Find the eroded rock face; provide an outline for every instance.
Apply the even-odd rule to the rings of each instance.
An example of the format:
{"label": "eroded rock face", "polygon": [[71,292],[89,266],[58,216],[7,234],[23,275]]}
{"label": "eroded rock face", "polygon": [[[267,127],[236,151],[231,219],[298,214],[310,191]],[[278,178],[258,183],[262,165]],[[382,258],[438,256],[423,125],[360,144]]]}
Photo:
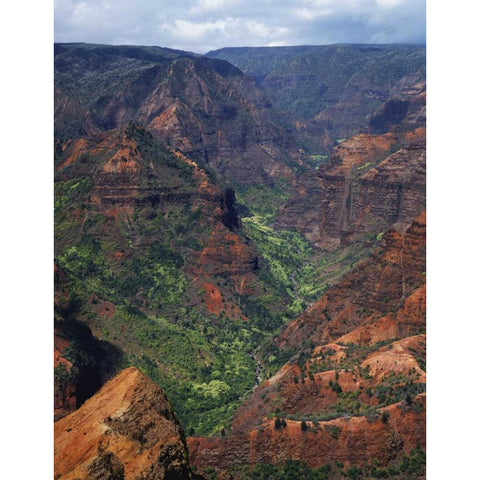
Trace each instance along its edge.
{"label": "eroded rock face", "polygon": [[[370,258],[357,265],[334,287],[302,315],[288,324],[273,341],[279,351],[291,352],[292,358],[273,376],[264,381],[239,408],[234,417],[230,434],[225,438],[209,438],[194,437],[188,439],[193,464],[201,468],[211,465],[223,470],[235,465],[263,463],[283,464],[287,459],[304,460],[313,468],[336,460],[351,465],[366,465],[375,458],[381,466],[388,465],[413,449],[425,447],[425,313],[426,303],[425,276],[425,215],[423,211],[404,234],[391,230],[384,237],[384,245]],[[331,415],[332,420],[322,419],[322,415]]]}
{"label": "eroded rock face", "polygon": [[412,132],[404,134],[387,133],[380,136],[361,134],[344,142],[336,148],[327,163],[319,167],[315,173],[307,173],[299,178],[295,191],[277,216],[276,227],[284,229],[294,229],[304,234],[311,243],[319,249],[330,250],[359,241],[366,242],[373,237],[393,227],[402,232],[410,225],[413,220],[425,207],[425,177],[426,165],[425,142],[425,129],[420,128]]}
{"label": "eroded rock face", "polygon": [[191,479],[192,475],[188,462],[188,454],[182,429],[163,391],[139,371],[133,367],[125,370],[108,382],[78,410],[55,423],[55,479],[110,479],[115,480],[126,479],[150,480],[157,479]]}
{"label": "eroded rock face", "polygon": [[[271,104],[256,86],[254,80],[245,76],[236,68],[224,61],[204,58],[183,52],[175,52],[157,49],[154,56],[146,56],[144,47],[132,47],[126,50],[119,47],[94,47],[86,45],[58,45],[55,63],[56,71],[55,135],[61,138],[73,138],[116,128],[123,128],[132,120],[142,125],[158,139],[167,145],[178,149],[195,160],[207,165],[228,180],[237,183],[269,183],[272,177],[280,177],[292,180],[294,176],[292,167],[302,163],[302,155],[291,133],[284,128],[272,112]],[[81,104],[76,98],[82,98]]]}
{"label": "eroded rock face", "polygon": [[[214,180],[195,162],[177,150],[166,148],[141,127],[132,124],[123,131],[114,130],[64,143],[57,158],[56,180],[59,184],[76,181],[86,185],[83,202],[69,214],[79,220],[76,235],[92,234],[101,239],[119,239],[122,229],[129,232],[143,248],[149,248],[159,235],[154,229],[139,235],[136,217],[143,214],[145,223],[161,216],[168,217],[169,212],[177,208],[189,206],[188,214],[202,225],[195,239],[198,245],[181,253],[186,257],[185,270],[196,278],[196,283],[201,286],[202,282],[209,281],[210,275],[225,275],[232,279],[237,292],[244,293],[255,280],[255,271],[258,267],[258,255],[242,234],[240,222],[236,209],[234,189],[223,188]],[[123,263],[129,260],[122,251],[110,252],[116,262]],[[72,237],[59,236],[56,246],[59,251],[62,243],[71,242]],[[102,219],[98,226],[90,227],[90,218]]]}
{"label": "eroded rock face", "polygon": [[399,81],[393,90],[391,98],[373,112],[370,117],[369,124],[369,128],[372,133],[383,134],[393,129],[397,131],[406,131],[426,126],[426,81],[414,77],[406,77]]}
{"label": "eroded rock face", "polygon": [[363,465],[373,458],[378,459],[380,465],[387,465],[403,453],[424,445],[425,429],[425,398],[421,396],[417,399],[416,410],[407,408],[402,404],[392,405],[383,410],[389,413],[389,423],[383,423],[380,418],[354,417],[337,419],[327,422],[308,422],[306,431],[302,430],[300,421],[286,420],[286,427],[276,428],[274,420],[266,420],[248,434],[233,436],[226,439],[193,437],[188,439],[192,462],[200,468],[204,468],[212,464],[224,469],[236,465],[254,465],[258,463],[283,464],[287,459],[304,460],[311,468],[335,461],[344,462],[348,465]]}
{"label": "eroded rock face", "polygon": [[[408,299],[420,287],[425,283],[425,247],[426,217],[423,211],[404,235],[392,230],[384,235],[384,248],[376,251],[373,256],[362,262],[357,266],[312,306],[296,319],[289,323],[285,329],[274,341],[279,348],[298,348],[303,342],[310,340],[317,344],[327,343],[333,339],[338,338],[364,323],[367,318],[378,319],[384,316],[407,309]],[[420,309],[420,320],[424,323],[424,310]]]}
{"label": "eroded rock face", "polygon": [[[54,418],[57,420],[69,414],[81,406],[85,400],[92,396],[104,383],[118,372],[118,367],[122,359],[122,352],[112,344],[95,338],[88,326],[75,319],[76,313],[76,300],[67,287],[67,274],[56,263],[54,266],[55,294],[54,349]],[[104,305],[103,308],[110,309],[113,305]]]}

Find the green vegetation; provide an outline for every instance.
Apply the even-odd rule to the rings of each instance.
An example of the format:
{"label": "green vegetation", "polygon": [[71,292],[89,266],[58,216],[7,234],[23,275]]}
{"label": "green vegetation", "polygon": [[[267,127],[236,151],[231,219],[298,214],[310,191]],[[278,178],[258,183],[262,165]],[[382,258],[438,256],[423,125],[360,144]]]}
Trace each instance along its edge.
{"label": "green vegetation", "polygon": [[377,350],[382,346],[387,345],[394,340],[390,341],[382,341],[372,345],[347,344],[343,350],[345,356],[338,360],[332,360],[332,357],[336,352],[332,349],[323,350],[315,356],[314,355],[315,362],[310,365],[309,370],[310,372],[315,373],[332,370],[350,369],[354,369],[367,358],[367,355]]}
{"label": "green vegetation", "polygon": [[246,467],[235,467],[229,470],[235,477],[244,480],[297,480],[301,479],[306,480],[329,480],[329,474],[332,470],[332,466],[328,464],[317,468],[310,468],[304,461],[294,460],[288,460],[282,465],[259,464],[252,468]]}
{"label": "green vegetation", "polygon": [[298,271],[303,268],[312,256],[313,252],[308,242],[298,233],[291,231],[276,231],[265,223],[266,219],[258,215],[242,219],[245,234],[254,241],[263,259],[268,266],[268,277],[264,278],[279,291],[285,293],[290,298],[290,309],[293,314],[299,314],[306,308],[305,300],[312,300],[312,294],[316,298],[314,285],[303,285],[297,283],[296,278]]}
{"label": "green vegetation", "polygon": [[316,169],[328,160],[328,155],[324,154],[314,154],[316,155],[309,155],[310,161],[308,162],[312,168]]}
{"label": "green vegetation", "polygon": [[324,252],[320,255],[316,254],[305,237],[294,231],[277,230],[272,227],[278,207],[288,199],[288,192],[280,185],[272,188],[264,186],[240,187],[237,191],[237,197],[239,204],[239,212],[242,216],[242,224],[246,235],[253,240],[263,262],[262,279],[289,300],[289,315],[297,315],[313,302],[319,298],[336,280],[350,269],[354,263],[365,257],[365,248],[357,244],[331,252]]}
{"label": "green vegetation", "polygon": [[[311,117],[339,101],[354,76],[362,75],[376,89],[386,91],[405,75],[425,72],[425,47],[401,45],[382,46],[354,45],[329,45],[320,46],[313,50],[302,53],[284,62],[268,74],[263,81],[262,85],[277,107],[290,112],[298,117],[305,118]],[[374,98],[362,101],[362,107],[372,112],[378,103]],[[289,77],[290,81],[284,88],[277,88],[283,77]],[[292,81],[292,77],[297,81]]]}
{"label": "green vegetation", "polygon": [[390,372],[390,374],[382,379],[381,383],[374,388],[374,395],[378,398],[379,406],[383,406],[402,401],[404,400],[411,404],[413,400],[410,400],[418,394],[425,392],[426,387],[425,383],[415,381],[418,377],[418,373],[413,373],[410,375],[406,375],[399,373]]}
{"label": "green vegetation", "polygon": [[253,467],[244,466],[231,468],[230,473],[236,478],[243,480],[319,480],[352,479],[388,478],[394,480],[400,480],[424,478],[426,467],[426,458],[425,451],[419,447],[404,455],[389,467],[380,467],[375,459],[368,465],[363,467],[354,465],[346,469],[343,463],[338,461],[318,467],[311,468],[302,460],[288,460],[282,465],[258,464]]}
{"label": "green vegetation", "polygon": [[279,207],[287,200],[290,193],[290,188],[284,183],[278,182],[272,186],[260,185],[262,184],[248,186],[238,185],[235,190],[238,204],[240,208],[240,215],[243,217],[248,217],[252,214],[257,214],[269,222],[273,221],[275,215]]}
{"label": "green vegetation", "polygon": [[226,60],[236,66],[246,74],[254,78],[259,82],[270,72],[295,56],[314,50],[316,46],[290,46],[286,47],[228,47],[206,53],[207,57]]}
{"label": "green vegetation", "polygon": [[[120,210],[112,216],[105,207],[98,207],[89,200],[93,194],[102,194],[95,186],[97,168],[108,160],[108,152],[86,153],[80,167],[76,163],[60,169],[56,176],[55,193],[55,262],[66,277],[62,285],[76,304],[58,315],[72,316],[88,324],[96,336],[114,344],[126,353],[126,365],[135,365],[164,388],[187,431],[193,430],[197,434],[219,434],[226,431],[237,405],[253,390],[255,363],[251,355],[299,309],[286,307],[292,302],[278,281],[281,264],[272,272],[263,266],[253,287],[259,291],[254,295],[238,294],[234,281],[226,274],[210,275],[210,281],[220,286],[225,300],[238,310],[222,311],[219,316],[210,313],[203,302],[205,292],[193,283],[190,262],[206,245],[215,223],[203,208],[194,203],[197,188],[191,166],[175,157],[144,130],[132,124],[126,130],[126,135],[137,143],[141,159],[139,181],[146,192],[162,192],[162,199],[152,195],[132,208]],[[294,238],[300,251],[292,268],[307,254],[309,244],[287,232],[281,239],[283,248]],[[57,157],[58,165],[69,154],[68,150]],[[57,371],[58,379],[65,383],[65,372]],[[264,190],[265,196],[278,194]]]}
{"label": "green vegetation", "polygon": [[371,166],[372,164],[372,162],[367,162],[362,165],[358,167],[357,168],[358,171],[360,171],[365,169]]}

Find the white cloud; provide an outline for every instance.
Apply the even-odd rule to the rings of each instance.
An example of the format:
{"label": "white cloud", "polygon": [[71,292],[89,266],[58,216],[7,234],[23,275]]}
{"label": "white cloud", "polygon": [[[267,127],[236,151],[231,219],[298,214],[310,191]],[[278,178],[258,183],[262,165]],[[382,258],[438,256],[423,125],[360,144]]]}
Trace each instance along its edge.
{"label": "white cloud", "polygon": [[245,22],[245,26],[251,36],[259,38],[266,38],[280,36],[284,35],[288,33],[288,29],[284,27],[270,27],[265,24],[261,22],[250,21]]}
{"label": "white cloud", "polygon": [[210,12],[223,9],[227,4],[227,0],[199,0],[197,4],[190,9],[190,12],[195,13]]}
{"label": "white cloud", "polygon": [[60,0],[55,0],[55,42],[82,41],[96,43],[158,45],[203,53],[208,50],[229,46],[240,46],[320,44],[347,42],[354,43],[387,42],[425,42],[425,0],[174,0]]}
{"label": "white cloud", "polygon": [[392,8],[397,6],[403,3],[403,0],[376,0],[378,5],[383,8]]}
{"label": "white cloud", "polygon": [[214,32],[224,32],[226,24],[226,22],[221,20],[214,22],[195,23],[185,20],[175,20],[173,24],[174,25],[166,23],[160,26],[159,31],[163,33],[169,33],[174,39],[197,40],[204,38],[208,34]]}
{"label": "white cloud", "polygon": [[288,43],[285,41],[273,41],[275,42],[270,42],[267,46],[271,47],[282,46],[288,46]]}
{"label": "white cloud", "polygon": [[320,17],[325,17],[333,14],[334,10],[327,6],[316,10],[312,9],[302,8],[296,8],[291,11],[299,19],[308,21],[312,21]]}

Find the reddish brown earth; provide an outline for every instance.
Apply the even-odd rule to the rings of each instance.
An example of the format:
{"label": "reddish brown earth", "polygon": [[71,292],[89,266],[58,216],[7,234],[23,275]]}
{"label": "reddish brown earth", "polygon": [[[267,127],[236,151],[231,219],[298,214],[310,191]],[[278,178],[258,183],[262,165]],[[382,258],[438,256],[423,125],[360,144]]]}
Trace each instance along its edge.
{"label": "reddish brown earth", "polygon": [[425,129],[421,127],[411,132],[386,133],[382,135],[360,134],[347,140],[336,147],[329,160],[315,172],[308,172],[298,178],[294,192],[277,214],[276,227],[284,229],[294,229],[302,233],[316,248],[330,250],[359,241],[369,243],[378,234],[393,228],[403,232],[425,207],[425,171],[426,167],[425,144]]}
{"label": "reddish brown earth", "polygon": [[[130,76],[124,80],[123,88],[111,90],[105,88],[104,82],[90,76],[87,82],[93,82],[85,93],[81,76],[100,63],[106,71],[111,67],[109,54],[102,60],[101,47],[94,53],[80,46],[64,46],[58,49],[56,59],[55,125],[56,137],[67,138],[95,134],[108,129],[122,129],[132,120],[142,125],[158,139],[167,145],[180,150],[190,157],[207,164],[223,177],[236,183],[271,183],[271,178],[280,177],[292,181],[294,177],[292,165],[302,164],[304,157],[292,135],[277,119],[271,108],[271,102],[257,87],[254,80],[226,62],[197,57],[183,52],[172,53],[158,50],[155,62],[140,63],[136,54],[132,57],[119,50],[118,54],[132,70]],[[65,64],[84,64],[85,68],[77,70],[77,75],[64,71]],[[76,99],[83,98],[83,103]]]}
{"label": "reddish brown earth", "polygon": [[182,429],[163,391],[134,367],[125,370],[103,386],[100,391],[87,401],[81,408],[55,423],[55,447],[54,451],[55,479],[136,479],[141,480],[166,478],[179,480],[193,478],[188,462],[188,453]]}
{"label": "reddish brown earth", "polygon": [[[405,318],[415,302],[415,298],[408,301],[408,297],[425,283],[425,249],[426,215],[421,213],[404,235],[393,230],[386,233],[383,238],[384,246],[376,250],[373,256],[360,263],[335,286],[328,290],[324,296],[298,318],[291,322],[275,340],[275,344],[281,349],[296,348],[307,340],[318,344],[327,343],[348,333],[355,327],[361,326],[388,315],[396,314],[397,310],[405,310]],[[420,323],[423,324],[424,308],[419,308]]]}
{"label": "reddish brown earth", "polygon": [[[137,210],[152,205],[161,210],[163,205],[191,202],[191,211],[202,209],[202,219],[210,233],[205,239],[201,239],[203,249],[187,252],[188,260],[185,270],[195,278],[195,284],[202,288],[202,282],[212,282],[211,275],[225,275],[232,280],[236,293],[256,292],[254,273],[257,267],[257,253],[246,241],[240,231],[238,218],[228,218],[226,194],[206,173],[197,163],[175,149],[169,151],[181,162],[193,168],[193,187],[180,182],[162,180],[162,170],[144,160],[136,142],[124,132],[110,131],[100,134],[64,143],[60,162],[56,169],[58,179],[63,180],[83,176],[91,179],[93,188],[88,198],[88,208],[73,212],[85,225],[90,217],[100,213],[107,221],[101,232],[94,232],[101,236],[109,236],[121,225],[135,235],[134,216]],[[117,263],[129,261],[123,252],[117,251],[110,253]],[[159,184],[148,184],[143,180],[148,177],[156,179]],[[106,305],[104,309],[107,314],[113,315],[112,306]],[[227,299],[227,308],[234,309],[234,305]],[[78,234],[85,233],[86,229],[81,228]],[[220,285],[213,285],[217,289],[221,289]],[[215,314],[215,308],[208,307]]]}
{"label": "reddish brown earth", "polygon": [[282,464],[288,459],[303,460],[311,467],[319,466],[336,461],[344,462],[346,466],[355,465],[364,465],[376,458],[380,465],[386,465],[395,460],[402,454],[424,444],[425,432],[425,397],[421,394],[415,401],[416,411],[402,403],[391,405],[381,410],[389,412],[389,419],[387,423],[382,422],[380,418],[355,417],[341,418],[325,422],[307,422],[308,430],[302,431],[300,421],[286,420],[287,426],[276,430],[273,420],[266,420],[254,430],[242,435],[233,435],[227,439],[191,437],[187,440],[193,464],[201,468],[214,465],[224,469],[234,465],[239,465],[263,463]]}
{"label": "reddish brown earth", "polygon": [[[385,234],[382,247],[376,250],[372,257],[358,264],[305,313],[290,323],[274,341],[279,349],[291,351],[294,356],[274,376],[263,382],[236,412],[231,429],[226,438],[190,437],[188,442],[193,464],[201,468],[211,465],[223,470],[235,465],[262,463],[282,464],[288,459],[304,460],[313,467],[337,460],[349,465],[365,465],[376,458],[383,467],[416,447],[425,447],[425,393],[383,399],[380,391],[404,391],[421,392],[426,380],[425,365],[425,215],[423,211],[404,234],[393,230]],[[275,427],[275,417],[284,419],[287,427]],[[339,417],[328,420],[321,417],[330,414]],[[301,420],[306,421],[303,430]]]}
{"label": "reddish brown earth", "polygon": [[[56,384],[56,388],[54,390],[54,416],[55,420],[64,417],[75,410],[77,402],[75,394],[76,386],[73,381],[66,380],[62,385]],[[58,335],[54,335],[54,369],[63,368],[68,376],[68,374],[72,368],[72,363],[62,356],[65,348],[69,344],[68,340]]]}

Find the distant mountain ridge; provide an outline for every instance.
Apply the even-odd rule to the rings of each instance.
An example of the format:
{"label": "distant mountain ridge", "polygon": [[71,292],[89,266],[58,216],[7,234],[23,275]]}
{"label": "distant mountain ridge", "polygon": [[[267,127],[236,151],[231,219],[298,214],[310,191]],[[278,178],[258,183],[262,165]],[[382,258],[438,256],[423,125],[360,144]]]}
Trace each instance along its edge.
{"label": "distant mountain ridge", "polygon": [[225,61],[157,47],[110,46],[81,44],[56,44],[55,53],[55,136],[62,139],[77,138],[116,128],[124,128],[131,121],[137,122],[165,144],[178,149],[235,184],[258,182],[269,183],[272,178],[293,178],[294,170],[305,167],[300,150],[281,113],[275,112],[270,101],[257,88],[254,81],[246,76],[236,67]]}
{"label": "distant mountain ridge", "polygon": [[228,61],[237,67],[247,75],[251,76],[259,83],[272,71],[280,66],[287,61],[297,56],[317,50],[318,46],[294,46],[274,47],[227,47],[207,52],[205,56],[209,58],[215,58]]}
{"label": "distant mountain ridge", "polygon": [[258,84],[276,107],[293,115],[298,133],[312,153],[328,152],[336,140],[348,138],[368,127],[371,114],[391,97],[401,84],[425,81],[426,46],[397,44],[374,45],[341,44],[320,46],[229,48],[206,53],[207,57],[227,60],[257,80]]}

